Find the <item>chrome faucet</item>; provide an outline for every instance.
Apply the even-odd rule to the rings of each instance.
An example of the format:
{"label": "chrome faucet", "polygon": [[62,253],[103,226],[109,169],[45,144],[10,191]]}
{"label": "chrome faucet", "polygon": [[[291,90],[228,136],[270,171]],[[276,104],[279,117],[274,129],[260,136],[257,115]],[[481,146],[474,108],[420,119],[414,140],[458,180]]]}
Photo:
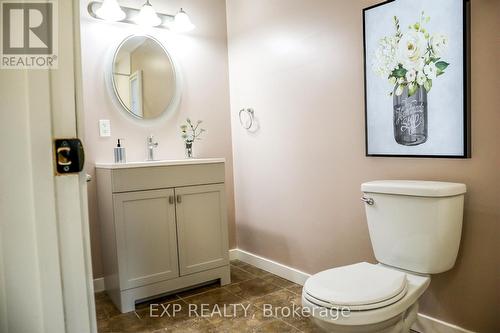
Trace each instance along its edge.
{"label": "chrome faucet", "polygon": [[153,161],[154,159],[154,148],[157,148],[158,146],[158,142],[154,142],[154,139],[152,133],[147,139],[147,160],[149,161]]}

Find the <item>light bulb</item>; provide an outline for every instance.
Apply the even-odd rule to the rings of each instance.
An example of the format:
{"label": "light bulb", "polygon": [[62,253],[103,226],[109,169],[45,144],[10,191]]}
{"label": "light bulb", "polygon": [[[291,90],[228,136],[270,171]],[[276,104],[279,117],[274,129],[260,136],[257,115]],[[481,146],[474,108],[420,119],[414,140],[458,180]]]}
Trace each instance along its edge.
{"label": "light bulb", "polygon": [[126,16],[125,12],[122,10],[117,1],[118,0],[104,0],[100,8],[97,9],[95,13],[99,18],[110,21],[119,21],[123,20]]}
{"label": "light bulb", "polygon": [[196,27],[195,26],[191,21],[189,17],[185,11],[181,8],[179,12],[175,15],[173,25],[173,29],[177,32],[187,32],[192,30]]}
{"label": "light bulb", "polygon": [[135,22],[140,25],[150,27],[161,25],[162,21],[158,16],[155,10],[148,0],[147,0],[140,10],[139,14],[135,17]]}

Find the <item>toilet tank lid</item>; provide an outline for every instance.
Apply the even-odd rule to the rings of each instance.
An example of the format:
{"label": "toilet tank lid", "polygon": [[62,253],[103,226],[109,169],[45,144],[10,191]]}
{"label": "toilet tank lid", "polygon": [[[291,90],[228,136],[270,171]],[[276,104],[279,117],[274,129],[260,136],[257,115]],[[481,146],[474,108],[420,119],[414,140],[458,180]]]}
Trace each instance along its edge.
{"label": "toilet tank lid", "polygon": [[466,185],[459,183],[432,181],[404,180],[381,180],[377,181],[372,181],[361,184],[361,192],[372,193],[394,194],[414,196],[433,197],[440,197],[453,196],[463,194],[466,192]]}

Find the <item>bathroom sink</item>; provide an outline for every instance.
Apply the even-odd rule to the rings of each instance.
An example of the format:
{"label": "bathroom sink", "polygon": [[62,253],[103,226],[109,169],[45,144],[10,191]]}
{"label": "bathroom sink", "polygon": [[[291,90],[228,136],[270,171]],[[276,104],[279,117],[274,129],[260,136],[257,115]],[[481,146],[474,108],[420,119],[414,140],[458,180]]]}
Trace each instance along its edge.
{"label": "bathroom sink", "polygon": [[189,159],[167,160],[141,161],[128,162],[124,163],[97,163],[94,165],[98,168],[111,169],[136,168],[140,167],[163,166],[178,165],[201,164],[222,163],[226,162],[224,158],[204,158],[200,159]]}

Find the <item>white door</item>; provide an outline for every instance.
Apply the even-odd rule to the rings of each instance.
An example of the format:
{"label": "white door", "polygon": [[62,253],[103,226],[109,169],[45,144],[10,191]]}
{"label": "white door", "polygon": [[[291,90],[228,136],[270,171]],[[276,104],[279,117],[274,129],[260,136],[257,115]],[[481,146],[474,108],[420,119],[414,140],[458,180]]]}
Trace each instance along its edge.
{"label": "white door", "polygon": [[55,175],[53,139],[58,138],[76,138],[81,129],[77,125],[77,110],[81,109],[79,42],[78,0],[57,1],[58,13],[58,69],[49,70],[37,69],[0,69],[0,212],[0,332],[12,333],[25,332],[57,333],[62,332],[96,332],[87,214],[85,177],[81,174]]}
{"label": "white door", "polygon": [[177,231],[178,233],[180,274],[185,275],[225,265],[229,262],[228,251],[227,211],[225,205],[225,199],[224,184],[216,184],[214,185],[204,185],[175,188],[176,200]]}
{"label": "white door", "polygon": [[130,101],[130,107],[133,114],[140,118],[143,118],[143,94],[142,75],[142,71],[138,70],[130,75],[129,81]]}
{"label": "white door", "polygon": [[174,189],[155,190],[119,193],[113,195],[114,216],[116,232],[117,250],[120,275],[120,287],[124,290],[179,277],[177,249],[174,196]]}

